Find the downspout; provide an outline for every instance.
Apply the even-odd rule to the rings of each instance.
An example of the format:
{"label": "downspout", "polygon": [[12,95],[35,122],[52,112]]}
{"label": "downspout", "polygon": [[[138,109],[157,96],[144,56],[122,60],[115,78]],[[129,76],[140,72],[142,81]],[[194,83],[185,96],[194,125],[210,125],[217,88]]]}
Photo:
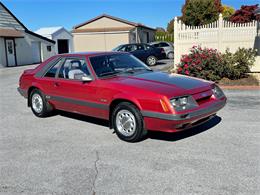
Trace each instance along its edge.
{"label": "downspout", "polygon": [[137,26],[135,32],[136,30],[136,43],[140,43],[138,41],[138,28]]}

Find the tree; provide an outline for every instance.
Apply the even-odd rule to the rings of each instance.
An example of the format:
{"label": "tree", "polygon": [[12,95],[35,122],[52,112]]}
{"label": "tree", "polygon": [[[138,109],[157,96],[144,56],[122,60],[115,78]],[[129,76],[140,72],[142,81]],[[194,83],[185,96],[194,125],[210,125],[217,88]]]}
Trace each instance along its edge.
{"label": "tree", "polygon": [[230,17],[235,13],[235,9],[233,7],[225,5],[223,5],[223,8],[222,13],[223,17],[225,20],[229,20]]}
{"label": "tree", "polygon": [[221,0],[186,0],[184,5],[182,9],[182,15],[181,19],[186,25],[190,25],[195,26],[208,24],[217,20],[218,20],[219,15],[222,11],[223,9],[221,4]]}
{"label": "tree", "polygon": [[156,32],[165,32],[165,29],[161,27],[156,27]]}
{"label": "tree", "polygon": [[174,32],[174,19],[170,20],[170,21],[167,26],[167,31],[170,35],[171,34]]}
{"label": "tree", "polygon": [[254,20],[259,20],[260,18],[260,17],[255,15],[254,11],[258,8],[258,4],[254,5],[246,5],[240,6],[242,7],[238,10],[236,10],[236,12],[231,16],[229,20],[232,22],[237,23],[245,23],[250,22]]}

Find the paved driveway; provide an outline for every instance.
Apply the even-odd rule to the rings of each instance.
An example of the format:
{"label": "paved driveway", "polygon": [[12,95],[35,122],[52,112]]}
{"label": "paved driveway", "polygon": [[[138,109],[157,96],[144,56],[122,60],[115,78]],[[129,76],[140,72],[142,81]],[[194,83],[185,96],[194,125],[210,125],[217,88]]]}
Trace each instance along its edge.
{"label": "paved driveway", "polygon": [[260,118],[260,95],[259,91],[225,91],[229,99],[226,107],[212,120],[208,123],[195,129],[176,134],[150,133],[144,141],[133,144],[120,141],[114,133],[106,127],[108,122],[86,117],[64,113],[60,113],[52,117],[43,119],[36,118],[26,106],[26,100],[19,95],[16,90],[19,75],[25,67],[0,69],[0,121],[1,125],[0,134],[0,194],[22,194],[26,195],[35,194],[73,194],[77,195],[96,194],[178,194],[203,194],[207,195],[240,194],[246,195],[259,194],[260,172]]}
{"label": "paved driveway", "polygon": [[155,66],[151,66],[152,69],[155,70],[160,70],[164,71],[168,70],[169,67],[174,65],[174,63],[173,59],[162,59],[164,60],[159,60]]}

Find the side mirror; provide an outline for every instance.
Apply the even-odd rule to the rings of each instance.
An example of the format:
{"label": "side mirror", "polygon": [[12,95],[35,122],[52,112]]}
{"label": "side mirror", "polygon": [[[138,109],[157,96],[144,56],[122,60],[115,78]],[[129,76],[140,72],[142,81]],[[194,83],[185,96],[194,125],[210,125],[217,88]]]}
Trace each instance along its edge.
{"label": "side mirror", "polygon": [[89,82],[93,80],[90,76],[82,76],[81,79],[81,81],[85,82]]}

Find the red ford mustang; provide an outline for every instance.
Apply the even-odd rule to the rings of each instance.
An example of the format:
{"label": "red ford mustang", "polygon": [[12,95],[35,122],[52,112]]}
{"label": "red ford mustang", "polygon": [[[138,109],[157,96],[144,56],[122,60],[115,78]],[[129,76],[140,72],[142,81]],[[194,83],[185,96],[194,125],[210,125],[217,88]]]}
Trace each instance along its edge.
{"label": "red ford mustang", "polygon": [[28,99],[28,106],[30,106],[34,114],[39,117],[45,117],[55,109],[68,111],[99,118],[105,119],[110,121],[110,128],[114,128],[119,138],[126,141],[133,142],[140,140],[146,134],[147,130],[151,130],[169,132],[174,132],[190,128],[194,126],[205,122],[213,116],[226,104],[226,97],[220,88],[212,82],[180,75],[153,71],[135,57],[128,53],[108,52],[96,53],[79,53],[59,55],[52,57],[34,69],[25,70],[20,78],[18,90],[20,94]]}

